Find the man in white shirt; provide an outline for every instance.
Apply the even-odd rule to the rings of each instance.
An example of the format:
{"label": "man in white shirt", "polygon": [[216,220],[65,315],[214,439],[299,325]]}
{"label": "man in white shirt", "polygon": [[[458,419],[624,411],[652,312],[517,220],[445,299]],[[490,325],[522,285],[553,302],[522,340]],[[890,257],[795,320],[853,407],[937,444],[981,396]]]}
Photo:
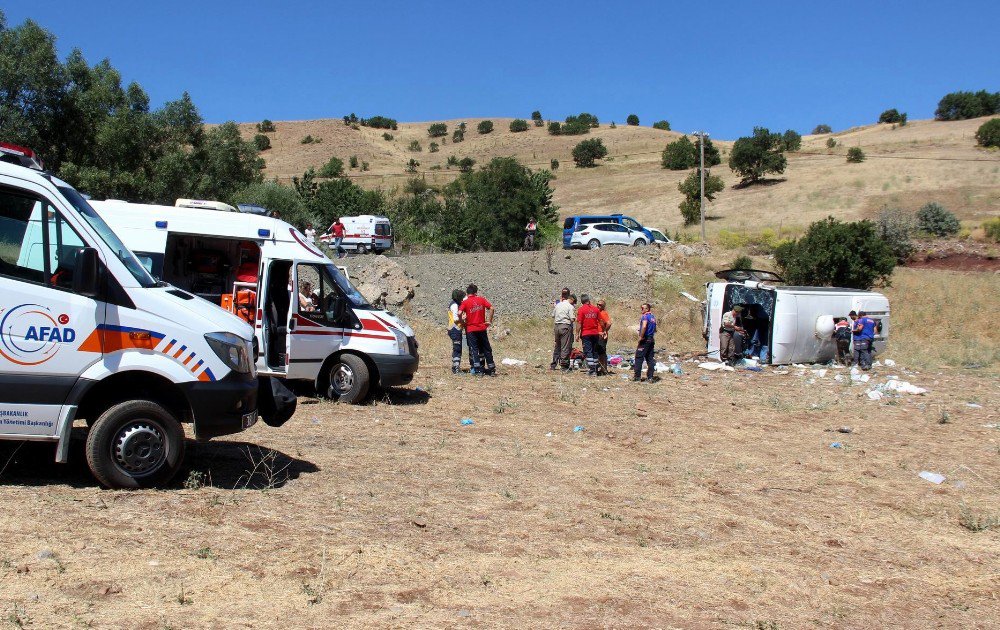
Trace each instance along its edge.
{"label": "man in white shirt", "polygon": [[313,227],[311,223],[307,223],[304,233],[307,241],[311,243],[315,243],[315,239],[316,231]]}
{"label": "man in white shirt", "polygon": [[562,370],[569,370],[569,361],[572,350],[574,323],[576,319],[575,304],[575,296],[571,295],[568,288],[562,290],[562,296],[559,302],[553,308],[554,332],[554,338],[553,361],[549,368],[555,370],[557,359]]}

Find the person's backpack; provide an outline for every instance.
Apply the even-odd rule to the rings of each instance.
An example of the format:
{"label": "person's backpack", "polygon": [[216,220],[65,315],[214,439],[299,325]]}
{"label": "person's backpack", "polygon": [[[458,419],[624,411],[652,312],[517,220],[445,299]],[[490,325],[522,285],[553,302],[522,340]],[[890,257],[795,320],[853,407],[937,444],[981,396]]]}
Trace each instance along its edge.
{"label": "person's backpack", "polygon": [[852,335],[851,328],[850,326],[842,326],[837,328],[835,332],[835,338],[838,340],[850,340]]}

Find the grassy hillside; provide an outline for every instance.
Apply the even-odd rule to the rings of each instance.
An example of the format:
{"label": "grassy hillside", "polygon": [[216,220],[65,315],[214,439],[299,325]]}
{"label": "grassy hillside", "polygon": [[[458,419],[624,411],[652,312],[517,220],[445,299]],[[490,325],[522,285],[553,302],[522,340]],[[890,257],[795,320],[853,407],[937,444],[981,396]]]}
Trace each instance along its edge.
{"label": "grassy hillside", "polygon": [[[426,131],[431,122],[401,123],[391,142],[383,139],[384,130],[346,127],[340,119],[276,122],[277,131],[271,134],[272,148],[262,154],[267,164],[266,175],[286,182],[311,166],[318,167],[334,155],[346,161],[352,155],[370,163],[370,172],[349,171],[362,186],[390,188],[401,185],[410,175],[403,170],[410,157],[420,161],[420,173],[431,182],[444,183],[457,176],[457,168],[445,166],[448,156],[473,157],[480,165],[497,156],[513,156],[535,168],[548,168],[553,157],[561,162],[554,185],[556,201],[564,214],[615,211],[630,213],[645,223],[672,231],[680,227],[678,183],[687,173],[660,169],[660,150],[681,133],[621,125],[614,129],[604,124],[587,136],[550,136],[544,127],[513,134],[507,129],[511,119],[494,118],[495,130],[486,136],[475,131],[479,119],[467,119],[466,141],[453,145],[450,135],[461,120],[448,120],[448,138],[429,138]],[[850,219],[866,217],[883,204],[892,202],[913,209],[929,201],[939,201],[965,221],[976,222],[1000,214],[1000,154],[975,147],[974,133],[985,119],[952,122],[918,121],[894,129],[889,125],[871,125],[820,136],[804,136],[801,152],[788,154],[788,167],[781,179],[745,189],[733,189],[738,180],[725,164],[732,141],[716,140],[725,161],[711,172],[722,176],[727,186],[710,208],[709,234],[721,229],[755,231],[768,227],[794,232],[827,215]],[[602,138],[610,153],[602,165],[591,169],[574,169],[570,150],[584,137]],[[848,164],[844,158],[848,147],[860,146],[869,157],[863,164]],[[306,134],[323,139],[319,144],[301,145]],[[257,133],[252,123],[240,125],[247,138]],[[412,140],[420,141],[424,151],[414,152],[407,149]],[[427,151],[432,140],[440,144],[440,152]],[[839,144],[831,150],[825,145],[830,136]]]}

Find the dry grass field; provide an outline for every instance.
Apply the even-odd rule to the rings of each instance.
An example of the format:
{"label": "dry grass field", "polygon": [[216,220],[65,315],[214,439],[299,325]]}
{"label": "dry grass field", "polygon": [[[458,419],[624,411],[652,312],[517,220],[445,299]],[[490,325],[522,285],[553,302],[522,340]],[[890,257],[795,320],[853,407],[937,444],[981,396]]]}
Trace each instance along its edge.
{"label": "dry grass field", "polygon": [[[440,328],[417,321],[424,359],[414,386],[360,407],[304,400],[294,418],[280,430],[260,425],[241,435],[190,446],[186,467],[170,490],[129,492],[98,490],[85,468],[81,442],[74,443],[71,465],[53,467],[51,446],[0,446],[0,621],[14,628],[457,627],[867,628],[1000,627],[1000,339],[990,325],[1000,297],[997,275],[903,269],[894,276],[892,356],[900,365],[874,370],[876,382],[893,373],[931,391],[925,395],[869,401],[864,389],[806,370],[710,373],[683,362],[684,373],[651,385],[547,372],[551,333],[545,322],[504,322],[512,334],[494,341],[497,357],[521,358],[529,363],[487,380],[449,374],[449,342]],[[674,351],[697,350],[699,326],[676,290],[694,290],[717,261],[691,260],[680,276],[658,282],[654,292],[663,330],[658,342]],[[617,330],[611,346],[628,349],[636,304],[612,304]],[[921,470],[944,474],[939,486],[918,477]]]}
{"label": "dry grass field", "polygon": [[[555,200],[564,214],[617,211],[631,214],[645,224],[672,231],[682,227],[677,206],[681,199],[676,184],[689,173],[661,169],[659,155],[665,145],[682,134],[619,124],[614,130],[605,121],[588,136],[550,136],[544,128],[530,127],[527,132],[513,133],[507,129],[511,119],[494,119],[495,131],[482,137],[475,130],[480,119],[467,119],[466,141],[452,145],[449,133],[462,121],[448,120],[449,137],[436,154],[427,152],[431,140],[426,133],[430,123],[401,123],[391,142],[382,139],[383,130],[346,127],[340,119],[277,122],[271,149],[262,154],[267,164],[266,175],[286,182],[311,166],[318,167],[334,155],[346,161],[352,154],[371,165],[370,172],[350,171],[362,185],[390,190],[406,182],[405,166],[410,157],[419,160],[421,175],[431,182],[444,183],[457,176],[457,168],[446,169],[447,157],[474,157],[481,166],[493,157],[512,155],[534,168],[548,168],[551,158],[561,163],[554,182]],[[986,118],[954,122],[916,120],[903,127],[872,125],[816,136],[804,136],[801,152],[788,154],[788,166],[784,175],[766,185],[734,190],[737,179],[725,164],[732,139],[715,141],[723,153],[723,163],[711,172],[722,176],[727,186],[708,211],[710,235],[722,229],[755,232],[767,228],[795,234],[814,221],[830,215],[846,219],[866,218],[884,204],[897,204],[912,210],[932,200],[943,204],[972,226],[1000,213],[1000,153],[976,148],[974,133]],[[609,149],[609,158],[594,169],[574,169],[570,151],[580,139],[600,137]],[[869,156],[862,164],[848,164],[845,159],[847,148],[858,146]],[[301,145],[306,134],[323,139],[319,144]],[[413,139],[422,143],[422,153],[406,149]],[[247,138],[255,133],[252,123],[240,126]],[[832,137],[838,144],[829,150],[825,142]]]}

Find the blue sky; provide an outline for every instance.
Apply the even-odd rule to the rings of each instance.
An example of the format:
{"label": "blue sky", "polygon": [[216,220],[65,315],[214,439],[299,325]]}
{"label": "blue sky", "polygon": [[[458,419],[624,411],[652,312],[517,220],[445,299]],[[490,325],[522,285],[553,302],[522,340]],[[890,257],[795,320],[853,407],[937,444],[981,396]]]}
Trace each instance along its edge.
{"label": "blue sky", "polygon": [[584,111],[621,124],[629,113],[637,113],[644,125],[666,118],[679,132],[703,128],[723,140],[748,134],[755,125],[808,132],[819,122],[837,129],[874,122],[881,111],[894,106],[914,119],[931,117],[939,97],[952,90],[1000,90],[1000,2],[754,2],[499,2],[267,2],[220,0],[155,2],[35,0],[2,3],[10,27],[31,17],[56,35],[61,56],[78,46],[92,64],[107,56],[127,81],[139,81],[157,106],[188,91],[207,122],[303,119],[381,114],[408,121],[486,116],[527,118],[536,108],[549,120]]}

